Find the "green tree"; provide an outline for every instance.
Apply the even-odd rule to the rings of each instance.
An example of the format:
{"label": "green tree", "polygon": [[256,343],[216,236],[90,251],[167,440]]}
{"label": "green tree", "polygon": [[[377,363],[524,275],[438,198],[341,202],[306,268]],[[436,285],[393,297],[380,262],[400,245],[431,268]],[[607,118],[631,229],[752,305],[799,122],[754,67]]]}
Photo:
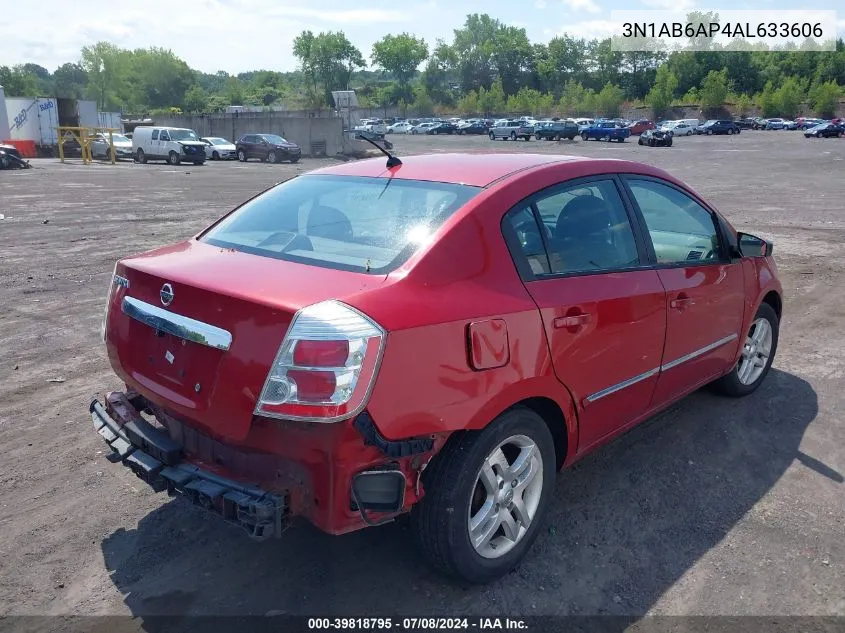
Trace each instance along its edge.
{"label": "green tree", "polygon": [[596,107],[599,113],[609,117],[615,117],[619,116],[621,110],[621,106],[624,100],[624,93],[620,87],[608,82],[596,96]]}
{"label": "green tree", "polygon": [[485,115],[496,114],[502,114],[506,111],[507,103],[501,80],[498,79],[494,81],[489,90],[485,90],[483,87],[478,89],[478,97],[479,107]]}
{"label": "green tree", "polygon": [[38,96],[38,78],[31,73],[24,70],[22,66],[16,66],[12,68],[5,66],[0,66],[0,86],[1,84],[7,97],[33,97]]}
{"label": "green tree", "polygon": [[545,83],[546,89],[558,96],[562,95],[565,85],[570,81],[583,76],[586,72],[587,64],[586,53],[587,45],[586,40],[565,34],[548,41],[546,56],[538,61],[538,72]]}
{"label": "green tree", "polygon": [[699,94],[701,106],[706,110],[711,110],[723,107],[729,91],[729,87],[726,68],[719,71],[711,70],[702,82]]}
{"label": "green tree", "polygon": [[737,112],[738,116],[746,116],[750,109],[752,104],[752,99],[745,93],[738,95],[735,101],[735,105]]}
{"label": "green tree", "polygon": [[495,71],[502,83],[505,94],[510,95],[517,93],[520,87],[529,79],[532,66],[534,51],[528,39],[525,29],[512,26],[499,25],[492,43],[493,49],[492,57]]}
{"label": "green tree", "polygon": [[424,88],[419,85],[414,91],[413,109],[419,116],[429,116],[433,114],[435,105],[433,101]]}
{"label": "green tree", "polygon": [[655,117],[662,117],[667,113],[673,103],[674,93],[678,86],[678,79],[674,74],[668,65],[663,65],[658,68],[656,75],[654,84],[646,97],[646,102],[652,108]]}
{"label": "green tree", "polygon": [[462,97],[458,102],[458,108],[462,114],[476,114],[481,113],[479,102],[478,93],[472,89]]}
{"label": "green tree", "polygon": [[446,104],[454,102],[453,92],[451,86],[453,82],[457,82],[455,68],[456,62],[456,56],[453,48],[441,40],[438,40],[433,52],[429,58],[422,76],[421,81],[428,96],[437,103]]}
{"label": "green tree", "polygon": [[349,89],[349,83],[354,70],[366,65],[360,52],[347,38],[343,32],[322,32],[315,36],[311,31],[304,31],[294,39],[293,48],[294,56],[299,59],[301,72],[307,77],[310,91],[309,101],[318,107],[331,103],[331,91]]}
{"label": "green tree", "polygon": [[771,117],[779,114],[778,107],[777,97],[775,93],[774,85],[772,81],[768,81],[765,86],[762,92],[756,96],[756,102],[765,117]]}
{"label": "green tree", "polygon": [[580,82],[571,79],[567,81],[564,87],[560,98],[559,107],[563,114],[570,115],[591,113],[585,110],[588,92]]}
{"label": "green tree", "polygon": [[56,96],[60,98],[73,98],[78,99],[82,98],[88,79],[85,71],[80,64],[72,63],[65,63],[58,68],[53,74],[53,78]]}
{"label": "green tree", "polygon": [[129,97],[131,87],[129,83],[129,72],[131,65],[131,53],[107,42],[99,42],[93,45],[83,47],[81,53],[81,65],[87,75],[88,83],[86,90],[86,95],[96,100],[99,109],[104,111],[118,109],[131,105]]}
{"label": "green tree", "polygon": [[826,81],[828,82],[814,84],[809,93],[809,102],[812,109],[819,117],[832,118],[835,114],[837,104],[842,93],[841,87],[834,81]]}
{"label": "green tree", "polygon": [[200,85],[195,84],[186,92],[183,100],[182,101],[185,111],[189,113],[202,113],[207,110],[209,103],[208,96]]}
{"label": "green tree", "polygon": [[805,90],[803,82],[794,77],[788,77],[775,92],[775,99],[780,116],[792,118],[798,113],[800,104],[804,101],[805,95]]}
{"label": "green tree", "polygon": [[454,31],[454,40],[451,46],[454,52],[453,61],[457,71],[461,87],[464,92],[481,87],[489,88],[496,76],[494,58],[496,36],[502,25],[499,21],[486,14],[469,14],[466,19],[463,27]]}
{"label": "green tree", "polygon": [[373,63],[391,74],[397,83],[398,98],[404,99],[411,97],[410,81],[416,74],[420,65],[428,56],[428,47],[425,41],[407,33],[403,33],[399,35],[386,35],[379,41],[374,44],[371,57]]}

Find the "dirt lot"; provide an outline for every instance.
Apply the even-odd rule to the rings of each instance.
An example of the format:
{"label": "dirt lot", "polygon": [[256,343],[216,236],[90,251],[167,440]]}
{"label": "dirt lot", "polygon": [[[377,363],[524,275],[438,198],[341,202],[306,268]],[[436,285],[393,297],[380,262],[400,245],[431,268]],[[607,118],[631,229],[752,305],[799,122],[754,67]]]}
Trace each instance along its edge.
{"label": "dirt lot", "polygon": [[664,167],[708,196],[739,228],[773,238],[786,296],[779,352],[773,372],[757,394],[737,402],[701,392],[561,474],[548,526],[517,573],[483,589],[459,587],[432,573],[412,548],[403,525],[394,524],[341,537],[328,537],[305,525],[291,530],[279,541],[256,545],[234,529],[179,501],[153,494],[127,470],[105,461],[105,444],[94,434],[87,408],[90,399],[120,386],[107,365],[99,335],[106,286],[116,258],[187,237],[259,189],[330,161],[304,160],[298,166],[224,163],[174,168],[163,165],[66,165],[40,160],[32,171],[0,173],[0,402],[0,614],[383,614],[390,612],[449,615],[468,614],[845,614],[845,389],[845,284],[845,139],[806,140],[796,132],[746,132],[737,137],[682,138],[670,149],[592,142],[490,142],[484,137],[395,137],[399,154],[476,148],[491,151],[535,151],[632,158]]}

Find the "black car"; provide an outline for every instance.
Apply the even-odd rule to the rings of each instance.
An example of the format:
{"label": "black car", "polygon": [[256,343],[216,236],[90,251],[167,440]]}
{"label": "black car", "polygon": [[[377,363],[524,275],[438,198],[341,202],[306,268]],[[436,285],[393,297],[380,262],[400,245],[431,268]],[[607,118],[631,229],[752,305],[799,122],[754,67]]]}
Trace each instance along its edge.
{"label": "black car", "polygon": [[671,147],[673,143],[673,135],[671,131],[659,129],[650,129],[641,133],[638,140],[638,145],[647,145],[651,147],[660,146]]}
{"label": "black car", "polygon": [[830,122],[825,122],[808,129],[804,132],[805,138],[819,138],[840,137],[845,135],[845,127],[839,124],[835,124]]}
{"label": "black car", "polygon": [[456,133],[459,134],[487,134],[488,130],[487,126],[481,121],[478,121],[458,126]]}
{"label": "black car", "polygon": [[301,157],[301,150],[299,146],[275,134],[247,134],[238,139],[236,143],[236,152],[239,161],[245,162],[252,158],[258,158],[263,161],[275,163],[284,160],[288,160],[292,163],[298,162]]}
{"label": "black car", "polygon": [[537,140],[560,140],[564,138],[572,141],[579,133],[578,125],[573,121],[559,120],[535,129],[535,136]]}
{"label": "black car", "polygon": [[0,169],[26,168],[30,166],[29,162],[23,160],[19,151],[15,146],[6,144],[0,144]]}
{"label": "black car", "polygon": [[710,120],[696,128],[696,134],[704,134],[708,135],[717,134],[726,134],[728,135],[739,134],[741,130],[735,122],[730,120]]}
{"label": "black car", "polygon": [[454,134],[458,128],[455,124],[448,122],[440,122],[439,124],[430,128],[425,133],[431,135],[448,134]]}
{"label": "black car", "polygon": [[756,119],[747,117],[745,118],[741,118],[734,121],[734,122],[741,130],[754,129]]}

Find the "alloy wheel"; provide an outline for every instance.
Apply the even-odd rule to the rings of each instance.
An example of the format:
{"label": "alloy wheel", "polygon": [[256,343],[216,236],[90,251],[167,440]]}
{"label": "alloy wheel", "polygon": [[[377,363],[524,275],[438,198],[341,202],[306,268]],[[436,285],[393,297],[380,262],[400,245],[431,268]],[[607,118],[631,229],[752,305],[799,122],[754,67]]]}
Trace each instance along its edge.
{"label": "alloy wheel", "polygon": [[515,435],[501,442],[485,459],[477,476],[471,496],[467,519],[467,527],[471,543],[476,552],[484,558],[493,559],[503,556],[513,549],[526,534],[537,512],[541,499],[543,484],[543,461],[541,453],[534,441],[524,435]]}
{"label": "alloy wheel", "polygon": [[753,384],[760,376],[766,368],[771,352],[773,336],[771,325],[766,318],[758,318],[753,323],[744,345],[737,374],[738,380],[745,385]]}

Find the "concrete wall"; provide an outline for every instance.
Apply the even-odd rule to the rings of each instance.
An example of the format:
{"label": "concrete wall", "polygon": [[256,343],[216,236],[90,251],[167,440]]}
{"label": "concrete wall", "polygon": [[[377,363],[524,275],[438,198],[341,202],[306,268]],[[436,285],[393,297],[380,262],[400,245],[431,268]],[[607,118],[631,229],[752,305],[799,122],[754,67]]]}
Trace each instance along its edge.
{"label": "concrete wall", "polygon": [[277,134],[300,146],[304,155],[323,155],[332,156],[344,153],[343,123],[339,118],[307,117],[293,117],[281,112],[261,112],[259,113],[244,113],[195,115],[154,116],[155,125],[187,128],[195,130],[201,137],[217,136],[226,138],[234,142],[241,136],[248,133],[262,133]]}

